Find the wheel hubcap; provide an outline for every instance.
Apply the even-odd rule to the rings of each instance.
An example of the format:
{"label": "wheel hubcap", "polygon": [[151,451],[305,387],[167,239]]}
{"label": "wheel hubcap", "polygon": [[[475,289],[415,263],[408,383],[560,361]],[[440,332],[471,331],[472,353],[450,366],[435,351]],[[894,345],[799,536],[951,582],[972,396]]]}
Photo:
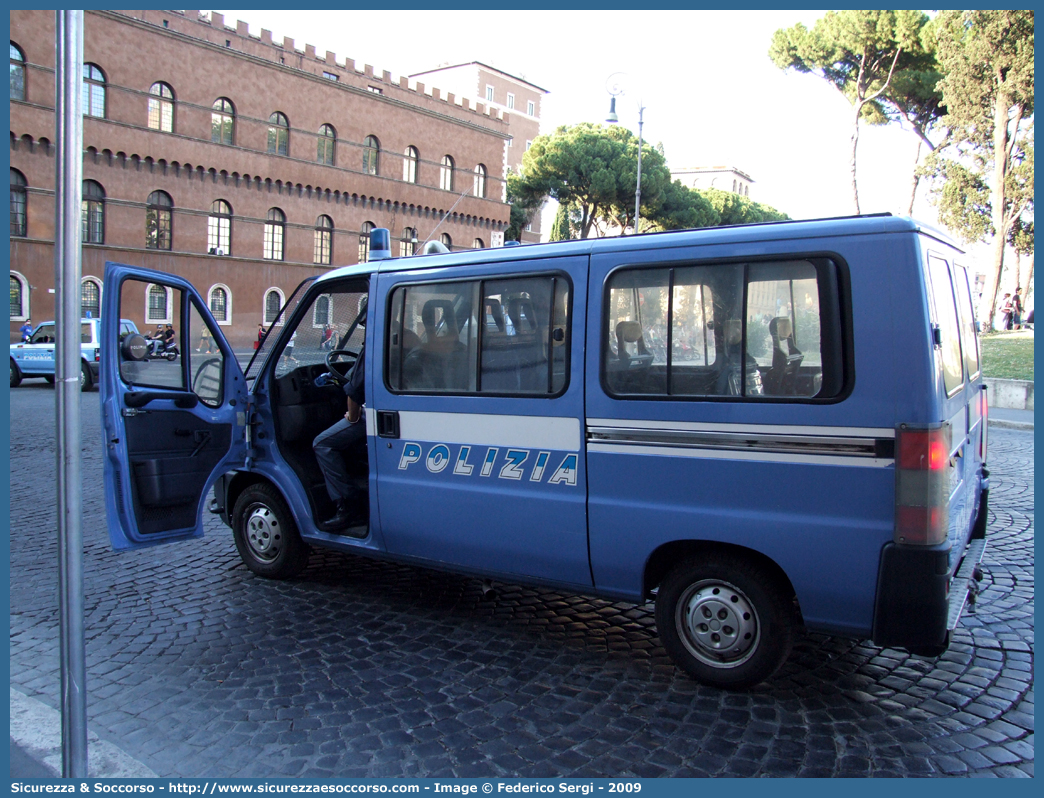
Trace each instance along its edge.
{"label": "wheel hubcap", "polygon": [[246,521],[246,540],[253,554],[262,560],[272,560],[278,555],[281,547],[282,537],[281,529],[277,519],[270,508],[260,505],[249,508]]}
{"label": "wheel hubcap", "polygon": [[678,604],[676,621],[684,645],[696,658],[709,665],[722,668],[736,667],[749,659],[756,650],[760,635],[759,619],[753,605],[743,592],[728,583],[716,580],[708,580],[691,585],[685,592]]}

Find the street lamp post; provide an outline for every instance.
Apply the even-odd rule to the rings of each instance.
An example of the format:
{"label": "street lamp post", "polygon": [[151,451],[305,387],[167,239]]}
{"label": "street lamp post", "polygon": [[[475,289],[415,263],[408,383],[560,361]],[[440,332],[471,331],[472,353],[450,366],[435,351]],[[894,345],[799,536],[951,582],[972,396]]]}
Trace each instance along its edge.
{"label": "street lamp post", "polygon": [[[634,223],[634,234],[639,233],[641,192],[641,178],[643,131],[643,116],[645,108],[640,98],[638,102],[638,127],[639,133],[636,189]],[[625,93],[619,82],[625,75],[625,73],[615,73],[607,79],[606,87],[611,96],[610,112],[606,120],[610,124],[615,124],[619,121],[616,111],[616,97]]]}

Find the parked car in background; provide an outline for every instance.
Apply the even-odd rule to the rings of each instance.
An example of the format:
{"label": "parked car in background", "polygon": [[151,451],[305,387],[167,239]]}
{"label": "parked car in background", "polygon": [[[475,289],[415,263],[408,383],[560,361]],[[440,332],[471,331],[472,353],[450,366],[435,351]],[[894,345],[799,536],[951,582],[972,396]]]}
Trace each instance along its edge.
{"label": "parked car in background", "polygon": [[[28,342],[10,345],[10,388],[17,387],[25,378],[42,378],[53,385],[55,376],[56,325],[54,321],[45,321],[35,328]],[[82,391],[88,391],[97,383],[100,359],[100,319],[94,318],[81,319],[81,365],[80,382]],[[135,323],[128,319],[120,319],[120,339],[131,333],[138,333]]]}

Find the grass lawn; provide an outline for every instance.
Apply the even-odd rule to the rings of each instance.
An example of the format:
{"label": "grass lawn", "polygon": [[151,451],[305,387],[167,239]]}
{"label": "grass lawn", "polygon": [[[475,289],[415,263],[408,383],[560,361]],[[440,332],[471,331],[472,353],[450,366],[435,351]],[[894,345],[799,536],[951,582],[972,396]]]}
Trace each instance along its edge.
{"label": "grass lawn", "polygon": [[1034,380],[1034,331],[1013,331],[1006,332],[983,334],[980,339],[983,374],[988,378]]}

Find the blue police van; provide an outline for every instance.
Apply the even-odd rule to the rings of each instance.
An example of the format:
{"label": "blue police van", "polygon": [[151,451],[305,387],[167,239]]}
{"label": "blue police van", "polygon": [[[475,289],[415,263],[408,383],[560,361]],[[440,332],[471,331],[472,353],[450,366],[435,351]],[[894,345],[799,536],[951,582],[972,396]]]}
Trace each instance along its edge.
{"label": "blue police van", "polygon": [[[391,258],[388,230],[373,231],[368,262],[333,270],[299,285],[244,372],[198,291],[178,276],[112,263],[106,266],[101,384],[107,509],[113,546],[123,550],[203,535],[203,512],[221,514],[248,569],[267,578],[289,578],[304,569],[311,546],[639,603],[654,600],[659,637],[676,664],[703,683],[738,689],[766,680],[780,667],[800,629],[855,637],[929,656],[943,652],[980,575],[987,519],[986,406],[966,257],[947,237],[912,220],[886,215],[707,229]],[[345,380],[364,383],[366,402],[357,446],[341,452],[358,513],[351,526],[330,528],[335,506],[312,445],[317,436],[345,417]],[[120,312],[141,307],[150,283],[170,288],[181,333],[181,362],[147,360],[136,336],[119,337]],[[217,355],[192,350],[205,329],[217,344]],[[353,374],[361,350],[365,375]]]}

